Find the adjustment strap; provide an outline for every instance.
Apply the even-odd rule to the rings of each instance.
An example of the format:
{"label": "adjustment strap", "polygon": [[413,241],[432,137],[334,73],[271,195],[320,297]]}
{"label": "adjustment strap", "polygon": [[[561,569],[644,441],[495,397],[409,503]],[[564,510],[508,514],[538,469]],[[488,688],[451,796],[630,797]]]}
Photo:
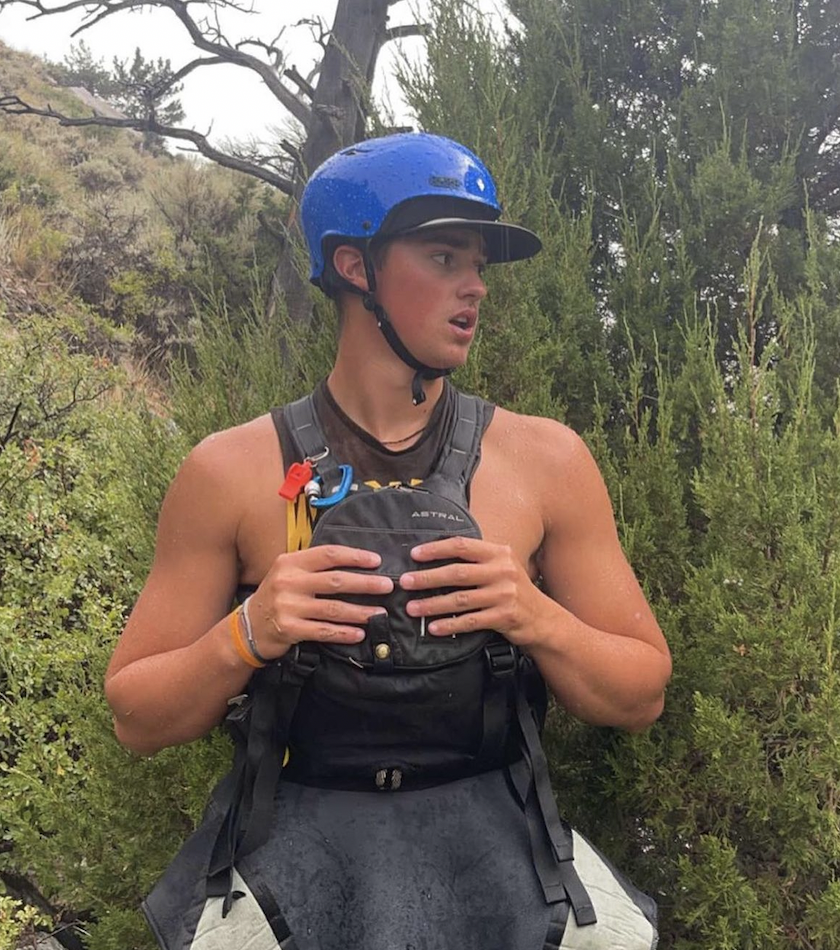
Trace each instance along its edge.
{"label": "adjustment strap", "polygon": [[411,368],[416,371],[412,381],[412,401],[415,406],[422,404],[426,399],[426,395],[422,385],[422,380],[430,380],[450,375],[453,368],[435,368],[423,363],[411,354],[399,337],[385,311],[378,303],[373,303],[373,312],[379,328],[391,348],[398,357]]}
{"label": "adjustment strap", "polygon": [[560,901],[553,905],[545,939],[543,950],[560,950],[561,944],[565,933],[568,916],[568,903]]}
{"label": "adjustment strap", "polygon": [[455,421],[435,473],[464,486],[469,479],[477,463],[480,452],[482,429],[479,419],[479,406],[481,401],[477,397],[468,395],[456,390]]}
{"label": "adjustment strap", "polygon": [[279,950],[298,950],[298,945],[289,927],[288,923],[273,894],[260,878],[247,882],[276,940]]}
{"label": "adjustment strap", "polygon": [[225,896],[221,916],[226,917],[237,894],[232,888],[232,872],[236,860],[255,850],[268,839],[273,822],[274,797],[292,721],[303,686],[318,666],[320,655],[315,645],[295,645],[280,663],[271,664],[253,678],[253,698],[234,711],[229,718],[236,746],[229,793],[218,803],[227,809],[213,849],[208,875],[208,896]]}
{"label": "adjustment strap", "polygon": [[[278,741],[274,741],[274,726],[288,721],[281,714],[275,722],[276,697],[266,696],[267,690],[263,689],[256,697],[252,722],[255,726],[249,732],[247,748],[247,762],[240,814],[244,819],[241,838],[234,843],[234,857],[244,856],[254,850],[267,839],[271,825],[274,793],[282,767],[283,751],[281,744],[283,735],[276,736]],[[277,688],[285,691],[281,682]]]}
{"label": "adjustment strap", "polygon": [[516,673],[518,662],[518,650],[510,643],[500,637],[484,649],[487,666],[487,672],[483,700],[483,732],[481,744],[474,760],[474,765],[478,771],[490,770],[498,762],[500,754],[503,750],[506,736],[513,691],[516,686]]}
{"label": "adjustment strap", "polygon": [[376,283],[375,271],[370,254],[369,243],[364,248],[363,259],[368,287],[367,292],[362,292],[363,302],[366,309],[374,315],[377,325],[394,353],[407,365],[416,371],[412,381],[412,401],[415,406],[422,404],[427,399],[422,384],[422,380],[429,380],[446,376],[452,373],[452,368],[445,369],[435,368],[421,362],[407,349],[394,329],[385,310],[375,299]]}
{"label": "adjustment strap", "polygon": [[282,410],[290,434],[301,458],[316,460],[317,473],[321,476],[324,497],[328,497],[341,482],[341,468],[329,450],[320,421],[315,410],[313,395],[309,395],[287,405]]}
{"label": "adjustment strap", "polygon": [[[528,824],[536,870],[547,902],[552,903],[562,899],[562,891],[569,898],[578,927],[597,923],[597,918],[591,900],[575,869],[573,859],[573,840],[570,826],[560,819],[551,787],[547,763],[533,716],[521,688],[516,695],[517,715],[523,740],[525,754],[531,775],[531,783],[525,804],[525,811]],[[544,855],[546,836],[551,849],[553,860],[550,867]],[[558,876],[562,886],[558,889]]]}

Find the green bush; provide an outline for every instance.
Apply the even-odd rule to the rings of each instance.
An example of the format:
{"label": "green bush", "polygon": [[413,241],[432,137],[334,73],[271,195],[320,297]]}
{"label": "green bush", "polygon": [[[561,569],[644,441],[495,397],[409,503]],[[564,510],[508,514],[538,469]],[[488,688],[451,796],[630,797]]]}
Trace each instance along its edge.
{"label": "green bush", "polygon": [[[128,754],[116,742],[101,687],[106,663],[150,564],[154,518],[165,488],[186,448],[177,431],[136,403],[117,398],[118,374],[94,356],[73,350],[86,342],[78,327],[53,318],[0,329],[0,421],[7,437],[0,450],[0,691],[5,699],[0,716],[0,777],[3,819],[0,878],[11,894],[55,909],[55,927],[80,917],[94,947],[150,947],[137,902],[200,814],[209,776],[227,763],[227,743],[219,736],[181,752],[144,761]],[[10,932],[17,912],[4,902],[4,927]],[[28,882],[24,895],[14,893],[21,878]]]}

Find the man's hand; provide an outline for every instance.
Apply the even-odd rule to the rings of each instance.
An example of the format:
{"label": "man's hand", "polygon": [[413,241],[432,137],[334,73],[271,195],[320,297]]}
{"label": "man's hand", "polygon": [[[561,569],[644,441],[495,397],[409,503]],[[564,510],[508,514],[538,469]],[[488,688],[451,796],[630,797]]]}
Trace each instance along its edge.
{"label": "man's hand", "polygon": [[543,597],[508,546],[464,537],[453,537],[417,546],[411,552],[413,559],[422,562],[457,559],[457,563],[411,571],[402,575],[398,582],[403,589],[418,592],[439,588],[458,588],[451,592],[410,601],[406,611],[413,617],[438,616],[426,629],[432,635],[447,636],[484,629],[497,630],[512,642],[523,646],[530,642],[536,628],[535,620]]}
{"label": "man's hand", "polygon": [[256,643],[261,655],[274,660],[285,654],[291,646],[302,641],[326,641],[348,644],[360,642],[364,637],[363,628],[372,615],[384,612],[383,606],[362,606],[338,599],[342,595],[385,595],[393,591],[393,582],[386,576],[357,572],[376,569],[381,563],[381,557],[374,552],[338,545],[324,545],[278,556],[248,605]]}

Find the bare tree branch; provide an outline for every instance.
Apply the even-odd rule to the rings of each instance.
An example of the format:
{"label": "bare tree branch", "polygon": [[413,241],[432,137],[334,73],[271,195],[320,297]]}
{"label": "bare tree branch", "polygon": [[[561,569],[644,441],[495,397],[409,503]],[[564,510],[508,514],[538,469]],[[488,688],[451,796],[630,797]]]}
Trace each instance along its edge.
{"label": "bare tree branch", "polygon": [[298,121],[307,126],[311,117],[310,108],[294,95],[281,81],[278,75],[270,65],[255,57],[238,49],[208,40],[199,26],[189,14],[187,9],[189,0],[157,0],[158,4],[172,10],[184,26],[195,46],[203,51],[223,57],[229,62],[248,68],[257,73],[275,97]]}
{"label": "bare tree branch", "polygon": [[[133,8],[138,5],[136,0],[122,0],[122,2],[116,3],[107,3],[107,9],[97,14],[95,11],[90,11],[86,16],[86,21],[75,30],[71,32],[71,36],[75,37],[80,33],[96,25],[106,17],[114,13]],[[47,10],[44,15],[56,11]]]}
{"label": "bare tree branch", "polygon": [[[37,11],[29,19],[76,10],[85,10],[85,20],[71,35],[75,36],[116,13],[151,6],[170,9],[183,25],[195,46],[201,51],[256,72],[273,95],[298,121],[307,126],[311,119],[309,107],[284,85],[275,69],[268,63],[231,45],[222,36],[218,23],[212,29],[206,20],[202,25],[191,16],[188,7],[197,4],[203,0],[103,0],[93,3],[89,0],[71,0],[54,7],[46,6],[43,0],[0,0],[0,10],[15,3],[29,7]],[[227,8],[251,13],[253,9],[233,0],[214,0],[214,9]],[[216,35],[217,39],[213,41],[208,34]]]}
{"label": "bare tree branch", "polygon": [[308,96],[312,101],[315,97],[315,89],[298,71],[296,67],[292,66],[284,71],[284,75],[296,84],[300,90]]}
{"label": "bare tree branch", "polygon": [[427,36],[430,31],[430,24],[405,24],[407,25],[397,26],[387,29],[384,38],[384,42],[387,42],[398,39],[415,36]]}
{"label": "bare tree branch", "polygon": [[235,44],[235,49],[240,49],[246,46],[255,46],[264,50],[267,56],[271,57],[272,67],[278,74],[282,71],[285,61],[285,51],[277,45],[281,36],[283,31],[281,29],[281,33],[273,40],[269,42],[263,41],[256,38],[247,38],[240,41]]}
{"label": "bare tree branch", "polygon": [[319,60],[313,67],[309,74],[307,75],[306,80],[309,84],[313,84],[315,80],[319,75],[321,71],[322,64]]}
{"label": "bare tree branch", "polygon": [[294,168],[299,176],[305,175],[305,169],[303,157],[300,148],[287,140],[287,139],[280,140],[280,146],[292,159],[294,163]]}
{"label": "bare tree branch", "polygon": [[[218,164],[257,178],[269,184],[288,195],[293,194],[293,182],[260,163],[248,161],[221,151],[212,146],[204,135],[194,130],[162,125],[153,116],[135,119],[130,118],[118,119],[96,115],[79,118],[67,116],[55,110],[49,105],[45,108],[34,107],[16,96],[1,96],[0,101],[0,112],[15,115],[36,115],[56,120],[60,125],[68,127],[104,126],[114,128],[132,129],[139,132],[148,132],[169,138],[184,140],[193,144],[198,152]],[[272,160],[267,158],[266,164]]]}
{"label": "bare tree branch", "polygon": [[169,82],[158,84],[157,89],[161,94],[171,87],[175,85],[195,69],[202,66],[210,65],[223,64],[228,61],[222,57],[218,56],[217,57],[199,58],[194,60],[182,67],[170,77]]}
{"label": "bare tree branch", "polygon": [[297,26],[308,25],[314,42],[316,42],[326,52],[327,47],[331,34],[330,30],[321,18],[305,18],[298,21],[295,25]]}
{"label": "bare tree branch", "polygon": [[[96,13],[95,6],[115,6],[111,3],[99,4],[94,5],[84,0],[70,0],[66,3],[55,7],[48,7],[40,0],[1,0],[0,5],[0,10],[16,2],[20,5],[27,6],[37,11],[26,19],[35,20],[48,15],[64,13],[79,9],[84,9],[86,17],[92,16]],[[117,5],[122,9],[138,4],[130,0],[124,0]]]}

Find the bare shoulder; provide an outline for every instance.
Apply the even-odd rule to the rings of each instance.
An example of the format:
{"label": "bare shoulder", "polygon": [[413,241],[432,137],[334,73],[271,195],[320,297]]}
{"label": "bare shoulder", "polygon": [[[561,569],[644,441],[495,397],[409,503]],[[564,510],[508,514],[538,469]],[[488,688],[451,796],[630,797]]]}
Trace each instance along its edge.
{"label": "bare shoulder", "polygon": [[487,432],[487,437],[511,450],[522,452],[537,452],[541,455],[550,454],[555,462],[572,456],[582,450],[588,452],[584,442],[570,427],[553,419],[516,413],[497,406]]}
{"label": "bare shoulder", "polygon": [[241,467],[259,461],[261,456],[272,453],[276,459],[278,451],[278,442],[270,415],[265,414],[243,424],[213,433],[202,440],[189,452],[178,475],[184,474],[188,477],[211,478],[215,483],[238,478],[241,474]]}
{"label": "bare shoulder", "polygon": [[518,461],[536,478],[544,477],[552,482],[560,473],[564,476],[597,472],[597,467],[585,442],[574,430],[559,421],[542,417],[519,414],[497,407],[484,439],[492,445]]}
{"label": "bare shoulder", "polygon": [[603,512],[610,527],[612,520],[612,507],[598,466],[583,438],[567,425],[552,419],[518,414],[498,407],[485,437],[485,443],[497,458],[507,460],[512,469],[510,474],[530,486],[538,501],[547,534],[559,528],[569,531],[585,515],[591,527],[593,513]]}
{"label": "bare shoulder", "polygon": [[187,455],[168,491],[161,514],[161,529],[171,521],[181,530],[188,524],[190,532],[206,532],[234,537],[240,520],[254,494],[260,490],[260,472],[282,470],[282,459],[278,441],[270,415],[266,414],[241,425],[211,434],[198,443]]}

